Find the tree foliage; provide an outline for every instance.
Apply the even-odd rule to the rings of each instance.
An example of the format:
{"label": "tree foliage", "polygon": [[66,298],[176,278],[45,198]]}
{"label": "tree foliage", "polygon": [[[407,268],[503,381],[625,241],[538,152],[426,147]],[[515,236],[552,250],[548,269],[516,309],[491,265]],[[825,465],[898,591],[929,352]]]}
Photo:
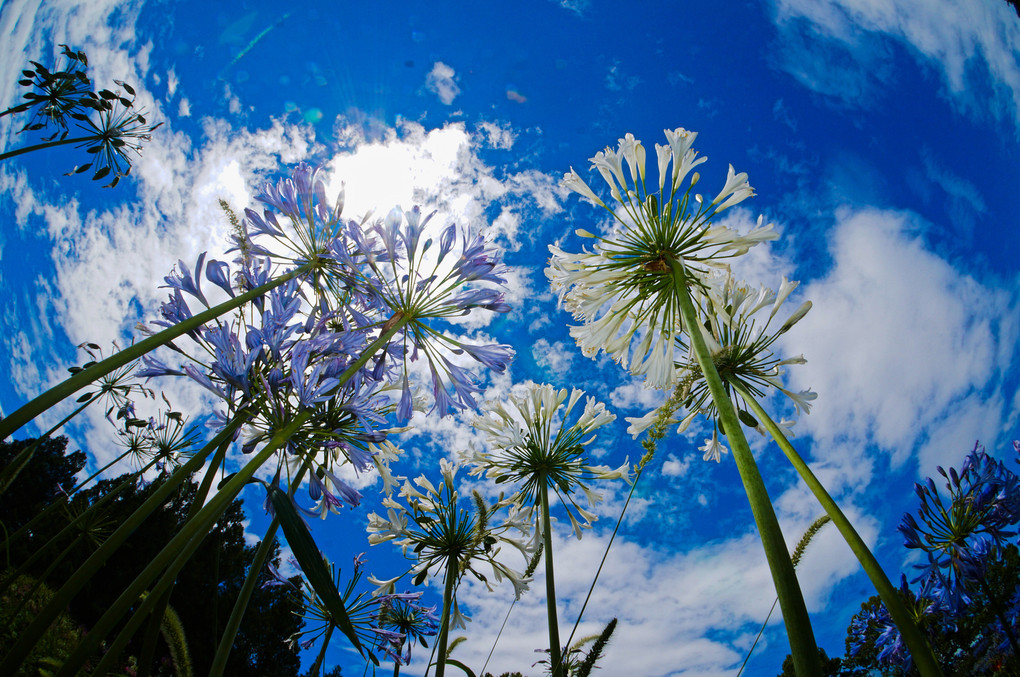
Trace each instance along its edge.
{"label": "tree foliage", "polygon": [[[169,603],[181,621],[195,674],[206,674],[257,545],[247,546],[244,539],[244,512],[240,499],[232,504],[179,575]],[[31,530],[31,534],[11,545],[12,566],[16,566],[39,547],[48,547],[54,555],[69,547],[62,557],[47,562],[46,584],[59,587],[91,553],[93,540],[67,536],[46,546],[67,523],[107,496],[98,510],[102,521],[117,525],[143,503],[160,482],[144,483],[125,475],[77,492],[69,503]],[[303,602],[285,588],[260,585],[270,577],[263,573],[234,643],[225,674],[241,677],[270,675],[284,677],[299,674],[300,660],[286,642],[302,626]],[[94,623],[116,599],[125,581],[133,579],[187,520],[198,484],[187,481],[171,498],[136,530],[114,558],[110,559],[72,602],[68,615],[85,628]],[[22,525],[58,495],[55,486],[71,489],[74,474],[85,464],[82,452],[65,455],[66,439],[58,438],[43,444],[13,486],[0,499],[0,519],[7,525]],[[0,462],[13,457],[26,441],[0,444]],[[157,669],[169,664],[169,649],[164,644],[157,650]],[[136,639],[126,651],[137,656],[141,639]],[[277,547],[272,559],[279,564]]]}

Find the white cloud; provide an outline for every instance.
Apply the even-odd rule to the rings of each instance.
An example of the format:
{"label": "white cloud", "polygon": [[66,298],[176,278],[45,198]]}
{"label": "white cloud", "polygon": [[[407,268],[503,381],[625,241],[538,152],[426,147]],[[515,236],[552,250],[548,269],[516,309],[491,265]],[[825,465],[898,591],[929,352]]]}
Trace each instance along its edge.
{"label": "white cloud", "polygon": [[641,410],[642,414],[658,407],[662,404],[665,396],[664,391],[645,387],[642,381],[636,379],[614,389],[610,395],[610,401],[614,408],[632,410]]}
{"label": "white cloud", "polygon": [[178,109],[178,117],[191,117],[191,108],[190,103],[188,99],[183,96],[179,102]]}
{"label": "white cloud", "polygon": [[434,63],[432,69],[426,77],[426,85],[429,90],[437,95],[440,101],[445,105],[450,106],[460,91],[460,89],[455,80],[455,71],[451,67],[440,61]]}
{"label": "white cloud", "polygon": [[572,368],[576,350],[573,346],[560,341],[551,344],[546,338],[539,338],[534,343],[531,350],[532,356],[539,368],[548,372],[556,377],[555,381],[560,381]]}
{"label": "white cloud", "polygon": [[[600,665],[604,674],[658,676],[674,675],[699,676],[733,675],[776,596],[760,542],[749,534],[674,552],[618,537],[612,547],[575,638],[599,632],[613,616],[620,621]],[[570,536],[565,524],[555,529],[555,569],[561,640],[565,643],[606,547],[608,532],[586,533],[580,542]],[[548,645],[544,598],[544,572],[540,566],[529,592],[517,603],[486,670],[496,675],[506,671],[527,671],[540,656],[533,651]],[[457,596],[468,605],[474,619],[454,657],[472,666],[483,664],[513,596],[507,584],[492,593],[466,576]],[[809,610],[819,612],[832,585],[856,570],[853,558],[835,531],[821,532],[798,568]],[[798,539],[802,523],[783,526]]]}
{"label": "white cloud", "polygon": [[[930,0],[906,5],[890,0],[776,0],[774,17],[782,35],[776,45],[784,51],[783,66],[805,85],[825,95],[841,98],[847,106],[867,99],[873,87],[887,77],[886,66],[889,48],[883,41],[891,40],[904,43],[921,63],[940,72],[949,95],[962,106],[999,119],[1005,117],[1020,125],[1020,29],[1020,21],[1007,2],[969,2],[965,0]],[[993,82],[992,88],[981,87],[975,74],[986,69]]]}
{"label": "white cloud", "polygon": [[809,363],[789,370],[791,389],[811,387],[820,394],[810,414],[799,423],[828,449],[822,456],[853,473],[852,466],[862,459],[869,442],[889,453],[895,466],[904,462],[922,442],[932,449],[922,452],[922,473],[948,442],[938,439],[935,433],[966,418],[965,411],[976,415],[962,430],[971,436],[977,423],[989,426],[984,436],[998,436],[1003,416],[1001,396],[986,394],[1000,389],[1002,374],[1016,352],[1018,317],[1016,299],[960,272],[925,248],[914,220],[908,214],[874,210],[840,211],[829,242],[834,265],[824,278],[812,281],[801,293],[815,302],[812,310],[784,340],[791,352],[804,353]]}

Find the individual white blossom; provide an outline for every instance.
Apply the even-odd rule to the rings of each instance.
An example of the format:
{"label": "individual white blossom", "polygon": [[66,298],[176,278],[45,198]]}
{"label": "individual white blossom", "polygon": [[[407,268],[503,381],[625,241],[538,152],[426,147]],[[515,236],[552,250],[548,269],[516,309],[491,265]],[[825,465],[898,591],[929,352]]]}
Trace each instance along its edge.
{"label": "individual white blossom", "polygon": [[685,331],[676,299],[671,261],[682,264],[688,289],[697,294],[711,271],[726,268],[726,260],[744,253],[755,244],[777,237],[770,224],[759,224],[746,235],[711,221],[721,212],[754,194],[744,173],[736,173],[731,165],[723,188],[710,204],[691,191],[701,178],[690,170],[705,161],[691,148],[697,134],[680,128],[665,131],[669,145],[656,145],[656,160],[659,174],[658,191],[646,188],[646,152],[641,142],[628,133],[614,150],[608,147],[591,158],[592,167],[604,178],[614,202],[608,206],[573,169],[564,176],[564,185],[612,213],[614,220],[611,232],[596,239],[592,249],[573,254],[551,244],[546,274],[562,305],[580,323],[569,330],[585,354],[592,357],[603,351],[654,387],[668,388],[676,379],[672,366],[678,359],[678,337]]}

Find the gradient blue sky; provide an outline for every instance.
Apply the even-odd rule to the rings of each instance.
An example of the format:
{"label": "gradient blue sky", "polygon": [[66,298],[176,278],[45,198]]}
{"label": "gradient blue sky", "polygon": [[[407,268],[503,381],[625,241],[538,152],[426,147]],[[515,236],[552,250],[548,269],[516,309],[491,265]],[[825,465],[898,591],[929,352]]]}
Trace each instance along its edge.
{"label": "gradient blue sky", "polygon": [[[121,78],[134,85],[152,120],[164,121],[128,180],[107,191],[83,176],[63,177],[81,158],[72,148],[33,154],[0,164],[0,337],[3,343],[0,406],[6,412],[62,377],[82,341],[127,341],[136,322],[155,317],[163,277],[176,261],[223,253],[229,231],[216,199],[240,209],[252,204],[256,186],[304,160],[325,165],[333,190],[346,181],[348,215],[417,204],[440,210],[440,219],[478,226],[505,248],[513,312],[464,329],[517,347],[510,373],[487,379],[487,397],[498,397],[525,380],[582,387],[606,402],[620,418],[595,444],[606,464],[641,455],[622,418],[642,414],[662,400],[605,358],[589,360],[575,347],[543,273],[549,243],[579,250],[575,228],[602,229],[602,215],[558,184],[570,166],[584,173],[592,154],[631,131],[650,150],[668,126],[695,130],[706,193],[723,184],[728,162],[748,174],[757,194],[726,217],[744,227],[763,213],[782,236],[734,265],[745,279],[777,288],[782,275],[802,281],[792,301],[813,300],[814,308],[781,346],[809,362],[790,371],[791,385],[820,393],[811,414],[798,422],[796,443],[857,524],[894,579],[910,565],[895,526],[913,503],[912,482],[961,460],[977,439],[1003,459],[1018,431],[1017,215],[1020,211],[1020,19],[1003,0],[781,0],[708,3],[523,0],[519,2],[247,3],[7,0],[0,11],[0,107],[17,101],[19,72],[30,58],[51,64],[60,42],[86,50],[99,87]],[[615,615],[621,622],[603,663],[606,674],[733,676],[775,596],[732,459],[718,465],[701,461],[704,428],[667,439],[632,505],[580,630],[587,635]],[[835,531],[822,531],[799,570],[819,641],[831,655],[841,655],[846,624],[871,590]],[[578,542],[559,524],[557,557],[562,623],[572,624],[623,500],[611,490],[599,510],[602,520]],[[326,553],[342,564],[362,550],[380,579],[399,572],[399,555],[382,545],[369,550],[363,530],[378,478],[360,477],[366,504],[315,526]],[[534,592],[517,605],[487,670],[539,674],[533,650],[544,645],[544,601]],[[436,473],[438,457],[478,440],[465,415],[440,421],[420,416],[400,444],[409,452],[400,474]],[[755,450],[790,543],[821,513],[774,448],[758,439]],[[467,584],[461,594],[474,620],[455,656],[476,669],[484,662],[513,593]],[[747,674],[775,675],[788,648],[780,619],[774,617]],[[101,416],[70,427],[68,434],[101,462],[114,454],[112,433]],[[174,403],[199,416],[209,405],[197,388],[160,383]],[[0,147],[25,143],[10,117],[0,118]],[[358,674],[350,652],[338,644],[328,659]],[[254,494],[248,504],[254,538],[265,523]],[[422,660],[402,672],[421,675]]]}

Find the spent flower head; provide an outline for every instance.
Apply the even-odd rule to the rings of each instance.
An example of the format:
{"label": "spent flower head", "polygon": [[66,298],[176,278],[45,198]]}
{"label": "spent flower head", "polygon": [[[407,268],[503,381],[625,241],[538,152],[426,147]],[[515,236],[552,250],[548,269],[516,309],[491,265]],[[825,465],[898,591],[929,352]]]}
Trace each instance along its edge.
{"label": "spent flower head", "polygon": [[561,303],[582,324],[571,328],[571,333],[586,355],[593,356],[602,350],[655,387],[666,387],[674,382],[675,340],[684,330],[676,295],[671,263],[682,264],[687,288],[697,293],[709,271],[725,267],[728,259],[740,255],[759,242],[777,238],[770,225],[761,224],[745,235],[711,221],[723,211],[754,194],[744,173],[736,174],[731,165],[723,188],[710,203],[691,191],[701,178],[690,170],[704,161],[691,147],[697,134],[680,128],[665,131],[669,145],[656,145],[659,180],[657,186],[646,184],[645,149],[630,133],[620,140],[617,151],[607,147],[590,160],[607,184],[614,201],[606,204],[573,169],[564,178],[564,185],[606,209],[613,216],[613,229],[603,237],[579,230],[580,235],[596,239],[592,249],[573,254],[550,244],[551,256],[546,274]]}
{"label": "spent flower head", "polygon": [[581,538],[581,528],[589,526],[597,516],[574,501],[578,491],[585,494],[589,508],[601,500],[601,495],[589,488],[595,480],[621,479],[630,482],[628,462],[617,468],[591,464],[585,448],[595,440],[597,429],[615,420],[615,416],[607,411],[604,404],[589,396],[577,420],[567,425],[570,415],[585,393],[579,389],[567,390],[529,382],[505,401],[491,401],[483,405],[481,414],[472,419],[474,427],[486,434],[490,452],[472,452],[469,457],[475,475],[484,474],[498,484],[509,483],[516,486],[520,502],[536,507],[542,494],[552,488],[563,504],[577,537]]}

